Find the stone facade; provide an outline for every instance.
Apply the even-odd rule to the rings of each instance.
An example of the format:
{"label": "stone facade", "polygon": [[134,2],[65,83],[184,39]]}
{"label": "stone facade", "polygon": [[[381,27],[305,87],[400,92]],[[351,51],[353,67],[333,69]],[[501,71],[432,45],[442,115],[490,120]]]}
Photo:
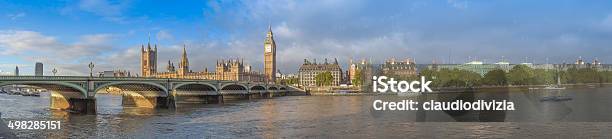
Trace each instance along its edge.
{"label": "stone facade", "polygon": [[264,72],[266,76],[266,81],[269,82],[275,82],[276,78],[277,67],[276,64],[276,44],[274,40],[273,35],[271,28],[269,26],[266,38],[264,41]]}
{"label": "stone facade", "polygon": [[141,46],[141,73],[143,77],[148,77],[153,76],[156,72],[157,74],[157,45],[154,46],[154,49],[151,49],[151,46],[149,42],[147,45],[147,49],[144,48],[144,45]]}
{"label": "stone facade", "polygon": [[216,80],[246,81],[253,82],[265,82],[265,75],[257,72],[251,71],[251,67],[236,59],[230,60],[223,60],[217,61],[216,67],[216,71],[210,73],[207,68],[203,71],[198,72],[194,72],[190,70],[186,47],[184,46],[181,59],[176,69],[175,64],[168,60],[167,71],[165,72],[155,72],[156,68],[150,66],[156,65],[156,63],[148,63],[151,61],[156,61],[157,53],[156,48],[152,50],[148,49],[142,51],[142,63],[144,63],[141,68],[143,72],[143,77],[168,78],[193,79]]}
{"label": "stone facade", "polygon": [[326,58],[325,62],[321,64],[317,64],[315,59],[313,63],[311,62],[305,59],[303,64],[299,69],[299,74],[298,72],[299,80],[299,84],[302,86],[316,86],[317,84],[315,78],[318,74],[326,72],[330,72],[333,76],[333,80],[331,86],[339,86],[341,82],[343,73],[341,68],[339,65],[337,60],[336,59],[334,63],[328,63]]}
{"label": "stone facade", "polygon": [[390,59],[386,60],[384,64],[381,65],[382,73],[384,75],[396,78],[401,78],[405,79],[407,78],[416,77],[417,73],[417,70],[416,65],[414,61],[408,58],[404,61],[396,61],[395,57]]}

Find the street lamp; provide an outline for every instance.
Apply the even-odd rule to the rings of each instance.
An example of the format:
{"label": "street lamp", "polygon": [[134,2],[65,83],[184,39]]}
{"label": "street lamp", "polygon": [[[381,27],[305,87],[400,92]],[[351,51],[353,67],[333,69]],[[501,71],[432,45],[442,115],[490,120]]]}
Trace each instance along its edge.
{"label": "street lamp", "polygon": [[93,77],[93,69],[95,65],[94,66],[93,62],[90,62],[90,64],[88,66],[90,70],[90,77]]}
{"label": "street lamp", "polygon": [[56,68],[55,68],[52,70],[53,76],[56,76],[57,71],[58,72]]}

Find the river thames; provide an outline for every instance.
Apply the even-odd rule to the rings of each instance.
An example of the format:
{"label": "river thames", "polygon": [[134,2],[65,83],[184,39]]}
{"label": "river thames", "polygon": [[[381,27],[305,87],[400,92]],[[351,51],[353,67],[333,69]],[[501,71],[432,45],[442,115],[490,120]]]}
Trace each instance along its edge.
{"label": "river thames", "polygon": [[[612,137],[612,96],[612,86],[581,86],[555,91],[520,89],[484,89],[471,93],[432,94],[408,97],[390,95],[368,96],[287,96],[270,99],[259,99],[239,101],[230,101],[223,104],[182,104],[175,110],[163,109],[129,108],[121,106],[121,96],[97,95],[97,115],[86,115],[70,114],[60,111],[49,110],[49,94],[45,93],[38,97],[14,96],[0,93],[0,109],[3,121],[46,120],[58,120],[62,122],[62,128],[58,130],[12,130],[18,137],[27,138],[284,138],[371,138],[375,137],[412,138],[432,137],[439,138],[535,138],[576,138],[581,137],[608,138]],[[376,99],[390,101],[410,100],[427,101],[432,100],[445,101],[457,99],[470,100],[493,100],[506,99],[515,103],[516,111],[374,111],[371,104]],[[573,100],[552,102],[539,100],[550,94],[570,96]]]}

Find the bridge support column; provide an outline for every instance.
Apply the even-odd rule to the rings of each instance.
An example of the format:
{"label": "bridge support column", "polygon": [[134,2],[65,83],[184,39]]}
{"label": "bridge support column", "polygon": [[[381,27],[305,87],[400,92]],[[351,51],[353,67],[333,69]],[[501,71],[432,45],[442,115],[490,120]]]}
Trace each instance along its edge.
{"label": "bridge support column", "polygon": [[155,96],[156,100],[155,108],[171,108],[171,106],[169,102],[170,102],[169,99],[170,101],[170,97],[156,97]]}
{"label": "bridge support column", "polygon": [[223,95],[208,95],[210,96],[205,96],[206,100],[208,104],[222,104],[223,102]]}
{"label": "bridge support column", "polygon": [[87,114],[96,114],[96,99],[94,98],[87,98],[83,99],[75,98],[71,98],[70,100],[69,98],[70,107],[70,111],[74,111],[78,113]]}
{"label": "bridge support column", "polygon": [[50,99],[50,108],[53,109],[66,110],[70,108],[70,104],[67,98],[60,94],[56,92],[51,92]]}
{"label": "bridge support column", "polygon": [[67,110],[71,112],[83,114],[96,114],[96,100],[94,97],[82,98],[68,98],[57,92],[51,92],[50,101],[50,108],[52,109],[63,110]]}
{"label": "bridge support column", "polygon": [[261,98],[269,98],[269,93],[267,92],[260,92],[259,94]]}
{"label": "bridge support column", "polygon": [[176,100],[177,98],[176,93],[175,93],[172,91],[168,91],[171,92],[173,93],[171,93],[169,94],[167,98],[166,96],[166,108],[170,108],[172,109],[176,108]]}
{"label": "bridge support column", "polygon": [[249,97],[249,94],[232,94],[230,95],[222,95],[222,96],[225,102],[225,100],[242,100],[249,99],[250,95]]}
{"label": "bridge support column", "polygon": [[251,93],[250,95],[249,93],[250,99],[259,99],[260,97],[260,93]]}
{"label": "bridge support column", "polygon": [[122,101],[122,105],[125,106],[135,107],[156,108],[168,108],[175,107],[171,104],[174,104],[173,97],[153,96],[148,96],[134,95],[127,93],[123,95]]}

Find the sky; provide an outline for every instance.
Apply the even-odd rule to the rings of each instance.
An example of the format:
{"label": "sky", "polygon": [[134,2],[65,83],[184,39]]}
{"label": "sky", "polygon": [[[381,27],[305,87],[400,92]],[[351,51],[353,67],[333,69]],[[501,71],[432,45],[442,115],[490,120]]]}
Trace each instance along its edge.
{"label": "sky", "polygon": [[213,69],[218,59],[240,58],[256,70],[263,71],[263,43],[269,25],[273,29],[277,46],[277,64],[281,73],[295,73],[305,59],[337,59],[346,69],[349,59],[368,59],[377,63],[391,57],[399,59],[414,58],[417,63],[464,63],[471,60],[479,60],[488,63],[498,62],[502,57],[512,63],[530,62],[541,63],[572,63],[580,56],[589,62],[596,58],[606,64],[612,60],[612,1],[556,0],[414,0],[397,1],[377,0],[212,0],[206,1],[114,0],[26,0],[0,0],[0,74],[10,75],[18,65],[22,75],[33,75],[34,62],[45,63],[45,74],[50,75],[53,68],[58,69],[58,75],[88,75],[88,63],[94,60],[95,72],[110,70],[127,70],[140,74],[140,46],[150,42],[158,45],[158,70],[164,71],[167,61],[178,63],[183,45],[187,47],[191,68],[195,71]]}

